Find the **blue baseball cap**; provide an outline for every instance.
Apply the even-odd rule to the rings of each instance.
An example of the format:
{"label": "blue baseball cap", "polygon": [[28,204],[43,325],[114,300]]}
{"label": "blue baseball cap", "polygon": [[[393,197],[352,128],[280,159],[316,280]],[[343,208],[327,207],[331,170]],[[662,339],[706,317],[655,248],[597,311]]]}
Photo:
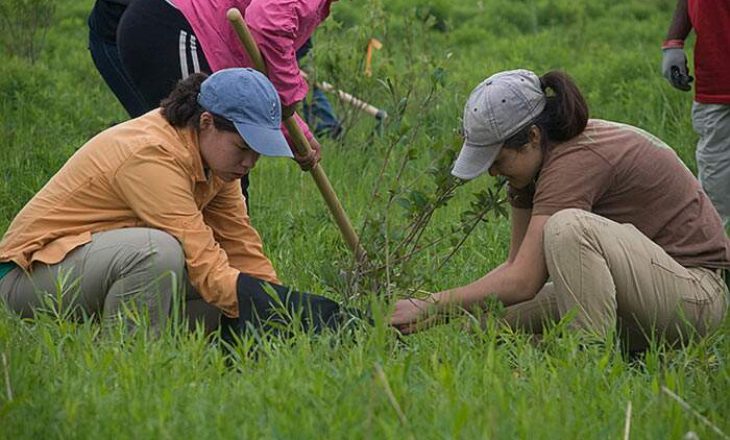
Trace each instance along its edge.
{"label": "blue baseball cap", "polygon": [[241,136],[251,149],[264,156],[294,157],[281,131],[281,109],[279,97],[273,85],[262,73],[250,68],[230,68],[215,72],[203,81],[197,101],[203,108],[232,122]]}

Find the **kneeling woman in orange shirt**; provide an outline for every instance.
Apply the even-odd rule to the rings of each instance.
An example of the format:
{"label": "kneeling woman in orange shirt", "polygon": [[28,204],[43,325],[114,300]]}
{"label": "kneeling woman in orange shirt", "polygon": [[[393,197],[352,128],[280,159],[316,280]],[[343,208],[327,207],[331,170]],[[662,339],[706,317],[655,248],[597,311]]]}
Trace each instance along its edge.
{"label": "kneeling woman in orange shirt", "polygon": [[316,327],[332,324],[339,306],[326,298],[289,291],[281,286],[271,263],[263,252],[261,239],[249,221],[238,180],[253,168],[259,156],[293,156],[280,130],[281,110],[278,94],[267,78],[252,69],[224,69],[210,76],[196,74],[180,82],[158,110],[101,132],[80,148],[13,220],[0,245],[0,299],[11,309],[28,318],[41,308],[56,307],[72,311],[72,316],[100,315],[105,325],[133,324],[137,321],[127,313],[135,310],[147,312],[152,331],[159,332],[171,310],[175,292],[185,293],[190,317],[204,320],[208,329],[216,327],[222,312],[232,323],[243,323],[272,314],[269,297],[262,286],[268,282],[294,306],[305,304],[313,314],[311,324]]}

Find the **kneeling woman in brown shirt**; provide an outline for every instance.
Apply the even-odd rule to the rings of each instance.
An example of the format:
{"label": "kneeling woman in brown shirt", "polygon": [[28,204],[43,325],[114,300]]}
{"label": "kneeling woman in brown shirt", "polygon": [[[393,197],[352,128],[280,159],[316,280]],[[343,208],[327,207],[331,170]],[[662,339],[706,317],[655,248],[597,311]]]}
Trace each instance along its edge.
{"label": "kneeling woman in brown shirt", "polygon": [[573,310],[572,327],[602,336],[619,332],[635,350],[645,347],[651,334],[672,342],[693,334],[704,334],[718,327],[726,312],[728,289],[722,275],[730,266],[730,244],[718,214],[695,178],[672,149],[657,138],[634,126],[588,118],[587,104],[573,81],[563,72],[551,72],[541,77],[523,69],[498,73],[475,87],[464,109],[465,143],[451,173],[462,179],[472,179],[484,173],[507,178],[511,206],[512,235],[508,260],[481,278],[467,285],[437,293],[425,299],[405,299],[398,302],[391,323],[405,333],[413,332],[439,321],[437,316],[455,307],[482,304],[487,297],[495,297],[507,306],[506,320],[510,325],[539,333],[547,322],[554,322]]}
{"label": "kneeling woman in brown shirt", "polygon": [[70,311],[71,316],[99,315],[107,325],[138,323],[135,312],[148,314],[152,329],[157,332],[166,321],[176,292],[186,295],[189,315],[205,319],[208,329],[215,326],[222,312],[232,323],[245,325],[256,317],[266,319],[273,309],[263,285],[270,282],[290,306],[306,304],[305,313],[316,313],[314,326],[328,325],[338,305],[326,299],[283,289],[269,259],[264,255],[260,237],[250,224],[238,180],[252,169],[260,155],[293,157],[280,129],[281,109],[277,92],[266,77],[251,69],[223,69],[210,76],[195,74],[182,81],[158,109],[100,133],[80,148],[13,220],[0,245],[0,301],[23,316],[30,317],[39,309],[48,307]]}

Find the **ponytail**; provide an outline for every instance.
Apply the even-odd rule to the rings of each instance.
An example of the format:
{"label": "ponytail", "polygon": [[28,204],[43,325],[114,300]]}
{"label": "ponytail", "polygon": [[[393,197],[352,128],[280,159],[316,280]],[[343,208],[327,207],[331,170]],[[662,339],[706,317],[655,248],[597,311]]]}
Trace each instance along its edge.
{"label": "ponytail", "polygon": [[562,71],[551,71],[540,77],[541,86],[546,96],[546,106],[535,122],[547,136],[550,141],[564,142],[580,134],[586,127],[589,115],[587,103],[572,78]]}
{"label": "ponytail", "polygon": [[586,101],[572,78],[562,71],[551,71],[540,77],[541,88],[546,96],[546,103],[544,109],[533,122],[505,141],[505,147],[516,149],[520,148],[528,142],[530,129],[533,125],[538,127],[542,135],[542,147],[543,151],[547,149],[549,143],[556,142],[565,142],[582,133],[587,124],[589,113]]}
{"label": "ponytail", "polygon": [[[173,90],[166,98],[161,101],[161,112],[163,116],[173,127],[180,128],[188,127],[198,129],[201,114],[207,110],[198,103],[198,97],[203,81],[209,76],[203,73],[195,73],[178,82]],[[213,122],[216,129],[231,132],[238,132],[232,122],[216,114],[211,113],[213,116]]]}
{"label": "ponytail", "polygon": [[197,99],[202,82],[207,78],[207,75],[200,73],[195,73],[178,82],[170,95],[161,101],[161,111],[165,119],[173,126],[177,128],[190,127],[197,127],[200,115],[205,110],[198,104]]}

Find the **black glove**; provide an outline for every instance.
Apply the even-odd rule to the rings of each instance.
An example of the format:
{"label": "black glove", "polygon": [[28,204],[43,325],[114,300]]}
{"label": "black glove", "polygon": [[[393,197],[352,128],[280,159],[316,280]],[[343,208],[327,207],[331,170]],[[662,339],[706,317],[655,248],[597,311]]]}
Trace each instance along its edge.
{"label": "black glove", "polygon": [[300,292],[241,273],[238,277],[237,284],[237,291],[239,310],[239,318],[233,318],[224,317],[222,323],[224,338],[229,339],[231,333],[241,333],[256,329],[277,333],[291,323],[294,317],[299,317],[303,330],[307,331],[311,329],[317,334],[325,328],[336,329],[341,327],[345,324],[354,316],[361,317],[359,312],[343,309],[337,302],[322,296]]}

